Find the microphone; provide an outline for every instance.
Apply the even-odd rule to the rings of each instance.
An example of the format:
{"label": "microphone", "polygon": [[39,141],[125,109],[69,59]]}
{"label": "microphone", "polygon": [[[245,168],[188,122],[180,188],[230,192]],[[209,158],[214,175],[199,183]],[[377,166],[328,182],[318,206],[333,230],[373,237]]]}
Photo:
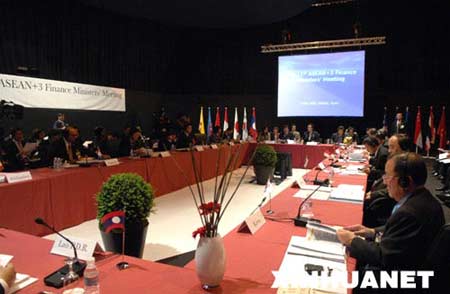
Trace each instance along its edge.
{"label": "microphone", "polygon": [[320,184],[316,189],[311,192],[300,204],[298,208],[298,212],[296,218],[294,218],[294,222],[295,226],[306,227],[306,225],[308,222],[309,221],[313,221],[318,223],[322,222],[321,221],[317,219],[305,217],[303,217],[300,215],[301,211],[301,209],[306,202],[321,188]]}
{"label": "microphone", "polygon": [[330,180],[328,178],[324,180],[318,180],[318,175],[324,170],[329,167],[334,165],[338,160],[334,159],[333,159],[331,163],[325,166],[322,170],[320,167],[317,173],[316,173],[314,181],[313,179],[313,183],[314,185],[325,186],[329,186],[330,182]]}
{"label": "microphone", "polygon": [[73,270],[81,277],[83,274],[84,270],[86,266],[86,263],[79,261],[78,258],[77,250],[73,242],[54,229],[54,228],[45,222],[42,218],[39,217],[35,219],[35,223],[46,227],[59,236],[68,242],[72,247],[74,251],[74,257]]}
{"label": "microphone", "polygon": [[266,197],[264,197],[260,203],[258,205],[251,213],[250,215],[251,215],[258,209],[262,206],[266,199]]}

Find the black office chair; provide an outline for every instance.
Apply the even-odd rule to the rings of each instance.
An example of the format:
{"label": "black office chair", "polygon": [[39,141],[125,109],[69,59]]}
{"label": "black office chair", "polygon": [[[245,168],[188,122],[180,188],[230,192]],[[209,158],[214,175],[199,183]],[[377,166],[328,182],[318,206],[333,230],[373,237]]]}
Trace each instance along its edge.
{"label": "black office chair", "polygon": [[446,289],[450,289],[450,223],[446,223],[440,230],[433,242],[427,255],[425,263],[425,269],[430,270],[434,270],[434,277],[430,279],[430,288],[436,291]]}

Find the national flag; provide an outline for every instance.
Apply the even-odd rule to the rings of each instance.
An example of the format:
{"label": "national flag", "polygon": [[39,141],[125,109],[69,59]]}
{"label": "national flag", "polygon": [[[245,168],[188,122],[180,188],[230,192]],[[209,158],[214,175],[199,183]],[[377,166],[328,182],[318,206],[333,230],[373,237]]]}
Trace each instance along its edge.
{"label": "national flag", "polygon": [[247,118],[246,107],[244,107],[243,119],[242,130],[242,140],[246,141],[248,138],[247,120]]}
{"label": "national flag", "polygon": [[251,137],[255,140],[257,139],[258,133],[257,135],[256,122],[256,116],[255,107],[253,107],[252,110],[252,114],[250,120],[250,128],[249,133]]}
{"label": "national flag", "polygon": [[238,114],[237,107],[235,107],[234,125],[233,139],[236,140],[239,138],[239,131]]}
{"label": "national flag", "polygon": [[439,136],[439,147],[443,149],[447,148],[446,147],[447,138],[446,121],[445,110],[445,106],[442,107],[442,112],[439,124],[437,131],[437,135]]}
{"label": "national flag", "polygon": [[224,118],[223,131],[225,131],[229,128],[228,117],[228,111],[227,107],[225,107],[224,114]]}
{"label": "national flag", "polygon": [[384,113],[383,120],[382,124],[384,129],[386,130],[384,131],[388,131],[387,113],[387,107],[384,107]]}
{"label": "national flag", "polygon": [[123,211],[115,211],[104,215],[101,219],[100,221],[102,228],[102,229],[105,233],[109,233],[111,230],[116,229],[120,229],[125,230],[125,212]]}
{"label": "national flag", "polygon": [[200,134],[205,134],[205,129],[203,115],[203,107],[201,107],[200,112],[200,117],[198,131],[199,129]]}
{"label": "national flag", "polygon": [[208,117],[207,130],[207,134],[208,138],[212,135],[213,131],[211,116],[211,109],[212,108],[208,107]]}
{"label": "national flag", "polygon": [[215,122],[214,126],[219,127],[221,126],[220,119],[220,109],[218,106],[216,109],[216,115]]}
{"label": "national flag", "polygon": [[416,118],[415,128],[414,143],[417,147],[423,149],[423,143],[421,126],[421,117],[420,106],[418,106],[418,110]]}
{"label": "national flag", "polygon": [[431,105],[430,110],[430,111],[428,123],[430,134],[431,144],[433,144],[435,143],[436,135],[436,131],[434,123],[435,118],[434,115],[433,111],[433,107]]}

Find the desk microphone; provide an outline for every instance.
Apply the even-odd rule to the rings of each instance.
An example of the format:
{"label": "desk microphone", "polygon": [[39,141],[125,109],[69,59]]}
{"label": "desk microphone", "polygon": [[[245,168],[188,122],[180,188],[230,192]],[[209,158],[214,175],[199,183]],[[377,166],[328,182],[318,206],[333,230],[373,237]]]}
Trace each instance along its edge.
{"label": "desk microphone", "polygon": [[266,198],[265,196],[262,200],[254,210],[252,211],[250,215],[253,215],[254,212],[262,206],[266,199]]}
{"label": "desk microphone", "polygon": [[301,214],[301,209],[306,202],[321,188],[320,184],[316,189],[311,192],[300,204],[298,208],[298,212],[296,218],[294,218],[294,222],[295,226],[306,227],[306,224],[309,222],[307,221],[312,221],[320,223],[321,221],[317,219],[305,217],[303,217],[299,214]]}
{"label": "desk microphone", "polygon": [[332,162],[331,163],[327,165],[322,169],[319,167],[319,169],[316,174],[313,183],[314,185],[325,186],[329,186],[330,182],[330,180],[328,178],[324,180],[318,180],[318,175],[324,170],[329,167],[334,165],[337,161],[338,160],[332,160]]}
{"label": "desk microphone", "polygon": [[[45,222],[42,218],[39,217],[35,219],[35,223],[42,225],[46,227],[59,236],[68,242],[73,248],[74,252],[74,256],[73,269],[80,277],[83,276],[83,273],[86,266],[86,263],[78,260],[78,257],[77,250],[73,242],[54,229],[54,228]],[[65,272],[67,265],[57,271],[61,272]],[[51,285],[49,286],[53,286],[55,285]]]}

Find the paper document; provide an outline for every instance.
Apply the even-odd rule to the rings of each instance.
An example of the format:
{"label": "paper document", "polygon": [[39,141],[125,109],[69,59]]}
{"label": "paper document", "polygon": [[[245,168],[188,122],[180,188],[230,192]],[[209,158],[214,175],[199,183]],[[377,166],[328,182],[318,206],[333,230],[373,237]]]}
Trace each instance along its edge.
{"label": "paper document", "polygon": [[330,199],[334,200],[338,200],[356,202],[363,202],[365,193],[364,188],[364,186],[360,185],[356,185],[340,184],[338,187],[333,189],[330,194]]}
{"label": "paper document", "polygon": [[20,290],[25,288],[38,280],[38,279],[25,274],[17,273],[16,275],[16,279],[13,286],[10,289],[9,293],[11,294],[16,292]]}
{"label": "paper document", "polygon": [[23,146],[23,151],[28,154],[34,151],[38,146],[38,144],[36,143],[26,143],[24,147]]}
{"label": "paper document", "polygon": [[13,257],[12,255],[0,254],[0,267],[6,267],[7,264],[11,261]]}
{"label": "paper document", "polygon": [[[309,199],[324,200],[328,200],[330,195],[330,192],[328,191],[322,191],[320,190],[314,193],[314,195]],[[308,190],[302,189],[293,195],[293,197],[298,198],[305,198],[309,196],[312,192],[312,190]]]}
{"label": "paper document", "polygon": [[[275,278],[272,287],[281,289],[292,288],[306,289],[311,288],[323,291],[329,291],[326,293],[347,293],[344,287],[330,283],[330,280],[337,280],[343,276],[347,277],[347,270],[345,262],[345,248],[340,244],[323,241],[311,241],[304,237],[292,236],[280,267],[277,271],[272,271]],[[323,267],[322,276],[312,275],[308,274],[304,269],[306,264],[311,264]],[[314,287],[310,286],[314,283]]]}
{"label": "paper document", "polygon": [[[303,190],[313,191],[317,189],[320,186],[316,185],[310,185],[304,184],[306,185],[300,185],[300,188]],[[318,191],[325,192],[331,192],[332,188],[330,187],[322,186],[324,187],[320,187]]]}
{"label": "paper document", "polygon": [[323,241],[339,243],[340,244],[336,234],[337,227],[334,227],[314,222],[308,222],[306,227],[307,229],[307,239],[310,240]]}

